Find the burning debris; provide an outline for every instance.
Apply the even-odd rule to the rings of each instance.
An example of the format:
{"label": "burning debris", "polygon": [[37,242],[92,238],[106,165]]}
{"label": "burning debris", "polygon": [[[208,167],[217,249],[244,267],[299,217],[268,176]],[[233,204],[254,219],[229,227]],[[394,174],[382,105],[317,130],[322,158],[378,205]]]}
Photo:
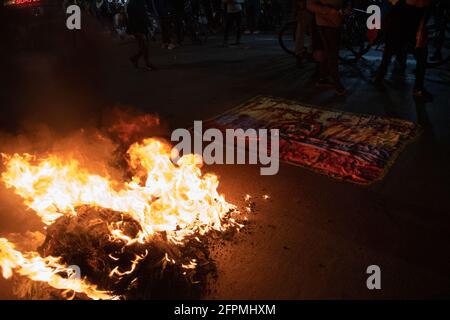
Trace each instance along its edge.
{"label": "burning debris", "polygon": [[[237,209],[217,192],[218,178],[210,174],[202,175],[197,156],[185,155],[175,165],[170,159],[171,146],[159,139],[145,139],[131,145],[126,153],[128,167],[123,176],[131,176],[122,182],[105,175],[98,175],[83,168],[77,159],[49,154],[44,157],[38,157],[27,154],[2,155],[6,170],[1,176],[4,183],[23,199],[24,203],[37,214],[47,226],[45,240],[34,252],[22,253],[6,238],[0,238],[0,266],[6,279],[15,273],[33,281],[21,282],[29,286],[45,286],[60,290],[65,298],[113,299],[118,298],[184,298],[197,296],[208,275],[216,269],[209,255],[208,244],[209,238],[240,228],[233,215]],[[31,298],[28,293],[35,292],[33,298],[49,298],[35,295],[37,291],[29,288],[21,291],[23,298]],[[81,277],[76,277],[70,265],[77,265],[81,271]],[[52,290],[44,290],[47,295]]]}

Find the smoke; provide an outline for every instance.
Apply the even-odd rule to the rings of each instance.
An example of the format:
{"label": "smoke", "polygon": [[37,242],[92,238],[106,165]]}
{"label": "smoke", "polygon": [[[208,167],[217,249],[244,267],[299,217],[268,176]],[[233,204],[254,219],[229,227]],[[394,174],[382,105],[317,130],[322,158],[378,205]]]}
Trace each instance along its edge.
{"label": "smoke", "polygon": [[[86,127],[66,132],[42,123],[37,123],[30,120],[23,122],[17,133],[0,132],[0,153],[8,155],[28,153],[39,159],[47,158],[50,154],[65,160],[73,159],[78,161],[81,168],[98,175],[108,177],[116,181],[124,181],[128,178],[126,152],[131,144],[149,137],[167,137],[168,133],[167,125],[163,124],[157,115],[145,114],[133,107],[118,105],[112,108],[103,110],[99,124],[95,125],[88,123]],[[0,236],[6,232],[23,232],[27,230],[39,230],[43,227],[41,221],[28,209],[24,205],[22,199],[15,195],[13,190],[7,189],[0,178]],[[0,160],[0,175],[5,169],[2,156]]]}

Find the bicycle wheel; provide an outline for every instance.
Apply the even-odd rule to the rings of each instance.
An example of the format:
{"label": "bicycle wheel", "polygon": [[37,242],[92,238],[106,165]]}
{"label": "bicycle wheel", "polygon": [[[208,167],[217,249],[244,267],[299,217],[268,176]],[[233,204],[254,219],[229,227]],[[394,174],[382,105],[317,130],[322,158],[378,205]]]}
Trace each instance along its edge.
{"label": "bicycle wheel", "polygon": [[205,44],[207,42],[209,35],[209,31],[208,26],[204,24],[200,24],[199,26],[199,30],[197,35],[199,39],[201,44]]}
{"label": "bicycle wheel", "polygon": [[346,56],[340,56],[341,60],[351,63],[354,63],[358,61],[370,50],[372,46],[367,40],[367,28],[365,24],[365,20],[361,20],[361,16],[357,16],[353,14],[345,18],[344,21],[342,33],[342,45],[346,52]]}
{"label": "bicycle wheel", "polygon": [[290,21],[283,26],[279,32],[278,37],[279,44],[283,50],[287,53],[295,56],[296,55],[295,48],[295,34],[297,23],[296,21]]}
{"label": "bicycle wheel", "polygon": [[[429,43],[428,47],[429,55],[427,63],[427,67],[432,68],[436,68],[442,66],[450,61],[450,25],[447,23],[447,27],[443,35],[440,35],[440,31],[436,29],[435,25],[428,26],[429,39],[428,43]],[[439,37],[442,36],[442,38]]]}

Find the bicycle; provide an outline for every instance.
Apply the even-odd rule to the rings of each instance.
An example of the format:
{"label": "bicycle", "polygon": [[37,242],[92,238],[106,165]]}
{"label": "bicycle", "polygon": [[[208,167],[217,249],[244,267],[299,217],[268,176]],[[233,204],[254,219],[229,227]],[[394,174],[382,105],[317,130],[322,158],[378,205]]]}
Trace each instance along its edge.
{"label": "bicycle", "polygon": [[294,49],[295,41],[295,36],[297,25],[297,21],[293,20],[295,21],[288,21],[280,30],[278,34],[278,40],[279,44],[283,50],[287,53],[291,55],[296,56],[295,47]]}
{"label": "bicycle", "polygon": [[427,27],[429,38],[428,44],[429,46],[429,52],[431,48],[435,50],[434,54],[428,57],[427,66],[431,68],[436,68],[442,66],[450,61],[450,5],[441,3],[441,5],[438,3],[435,8],[435,13],[433,18],[430,22]]}
{"label": "bicycle", "polygon": [[[360,60],[372,47],[373,43],[368,40],[367,36],[366,17],[367,14],[364,10],[364,19],[360,13],[363,10],[357,9],[356,13],[349,15],[344,18],[344,22],[342,28],[342,47],[348,51],[351,54],[347,56],[340,56],[340,60],[350,63],[354,63]],[[295,46],[296,33],[297,25],[297,21],[293,20],[286,23],[280,30],[278,34],[278,42],[282,49],[287,53],[296,57]]]}

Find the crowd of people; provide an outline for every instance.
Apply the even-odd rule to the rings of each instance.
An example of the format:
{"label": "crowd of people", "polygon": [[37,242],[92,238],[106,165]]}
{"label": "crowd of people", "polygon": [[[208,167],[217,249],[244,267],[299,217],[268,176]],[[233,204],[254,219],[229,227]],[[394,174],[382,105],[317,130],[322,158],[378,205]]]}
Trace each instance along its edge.
{"label": "crowd of people", "polygon": [[[215,32],[221,28],[223,35],[223,44],[227,46],[234,30],[235,41],[230,45],[240,45],[242,33],[259,33],[261,29],[268,26],[275,32],[287,19],[294,18],[297,22],[295,37],[295,50],[298,60],[310,59],[317,63],[317,85],[332,87],[338,95],[346,95],[347,91],[341,81],[339,71],[339,53],[341,46],[342,25],[346,16],[351,15],[355,7],[364,8],[371,4],[378,4],[383,8],[382,29],[379,33],[383,35],[384,45],[382,60],[374,77],[374,85],[382,91],[384,87],[384,79],[392,59],[395,55],[398,70],[405,71],[407,54],[413,54],[416,60],[414,94],[416,98],[431,99],[431,94],[425,89],[424,82],[428,56],[427,33],[427,21],[432,18],[439,31],[439,36],[434,39],[436,50],[433,55],[433,59],[441,59],[441,53],[447,22],[443,16],[444,9],[448,11],[450,1],[446,0],[283,0],[92,0],[84,3],[92,13],[103,23],[113,25],[113,31],[121,35],[128,34],[134,36],[139,51],[129,59],[136,68],[142,59],[147,70],[154,70],[155,66],[150,62],[148,41],[149,31],[158,28],[161,35],[162,46],[171,50],[183,42],[183,34],[190,19],[206,25]],[[310,41],[306,41],[306,35],[309,36]]]}
{"label": "crowd of people", "polygon": [[[183,42],[182,29],[193,20],[197,23],[206,24],[211,32],[230,31],[234,24],[238,24],[238,34],[258,34],[262,28],[264,31],[277,30],[287,18],[290,10],[289,3],[293,0],[144,0],[141,5],[147,16],[147,28],[152,32],[155,28],[161,35],[163,44],[171,50]],[[120,34],[124,31],[129,19],[127,8],[131,0],[64,0],[64,6],[74,3],[82,6],[84,10],[91,13],[101,22],[114,26],[114,31]],[[245,30],[240,29],[245,26]]]}
{"label": "crowd of people", "polygon": [[150,62],[148,56],[148,38],[155,38],[155,33],[160,35],[162,47],[171,50],[181,45],[187,37],[194,43],[201,43],[199,28],[206,28],[208,33],[223,33],[224,45],[228,45],[228,39],[233,31],[236,40],[229,45],[239,45],[242,33],[249,34],[258,34],[262,28],[265,31],[276,31],[288,17],[288,0],[65,0],[65,7],[73,3],[80,5],[84,10],[94,16],[97,20],[114,34],[123,37],[130,35],[135,37],[138,47],[138,51],[130,60],[136,67],[142,58],[148,71],[156,69]]}
{"label": "crowd of people", "polygon": [[[434,19],[439,31],[439,36],[435,45],[436,50],[433,56],[435,60],[442,59],[441,52],[447,25],[447,21],[442,16],[444,9],[449,7],[450,1],[442,0],[405,0],[369,1],[316,0],[295,0],[295,13],[297,22],[296,53],[299,60],[311,54],[318,65],[318,85],[329,85],[334,87],[338,95],[345,95],[347,91],[342,84],[338,70],[340,42],[343,21],[346,16],[352,14],[352,7],[358,2],[359,7],[366,8],[370,4],[378,4],[383,8],[382,23],[382,28],[379,32],[379,36],[383,35],[384,45],[382,60],[374,77],[373,82],[377,88],[384,91],[384,80],[393,57],[396,57],[397,71],[405,72],[407,55],[411,53],[416,58],[415,79],[413,94],[416,98],[429,100],[433,97],[425,88],[424,84],[425,74],[428,57],[428,34],[427,25],[430,18]],[[311,34],[311,41],[306,44],[305,39],[305,33]]]}

